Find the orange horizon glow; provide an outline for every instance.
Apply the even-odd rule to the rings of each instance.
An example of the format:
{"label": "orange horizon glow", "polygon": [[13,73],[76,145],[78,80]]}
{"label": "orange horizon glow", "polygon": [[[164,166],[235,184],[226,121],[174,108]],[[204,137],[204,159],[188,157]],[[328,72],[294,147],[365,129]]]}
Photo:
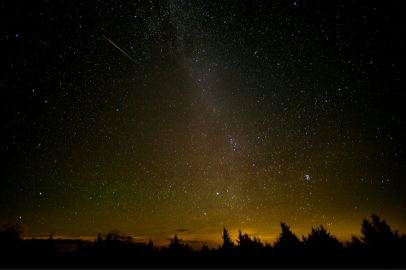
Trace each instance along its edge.
{"label": "orange horizon glow", "polygon": [[[132,240],[128,242],[135,243],[148,244],[150,237],[155,247],[168,246],[175,235],[184,243],[189,243],[187,244],[195,249],[193,250],[201,250],[203,243],[209,248],[217,248],[222,245],[222,239],[223,229],[219,229],[218,232],[213,232],[201,234],[192,232],[173,232],[172,234],[168,234],[168,238],[156,238],[148,236],[125,235],[132,238]],[[251,228],[246,230],[237,228],[227,229],[231,238],[237,246],[237,241],[240,229],[243,234],[248,234],[251,238],[255,237],[260,239],[261,243],[273,246],[279,236],[280,231],[270,234],[255,234],[255,230]],[[60,235],[56,234],[51,237],[55,240],[59,239],[64,240],[80,240],[92,243],[97,239],[98,235],[94,236],[74,236],[70,237],[66,235]],[[314,226],[314,228],[321,226],[327,228],[327,232],[334,236],[346,247],[346,241],[351,241],[351,235],[361,236],[360,232],[356,233],[347,233],[333,234],[323,223],[318,226]],[[23,235],[21,238],[25,240],[29,240],[33,239],[38,240],[42,239],[45,240],[49,239],[49,236],[33,236]],[[299,234],[295,233],[303,231],[296,228],[290,228],[295,235],[302,241],[302,235],[306,236],[311,232],[311,228],[303,234]],[[107,234],[101,234],[103,240],[105,240]],[[119,240],[127,242],[129,240]],[[199,241],[199,244],[194,242]]]}

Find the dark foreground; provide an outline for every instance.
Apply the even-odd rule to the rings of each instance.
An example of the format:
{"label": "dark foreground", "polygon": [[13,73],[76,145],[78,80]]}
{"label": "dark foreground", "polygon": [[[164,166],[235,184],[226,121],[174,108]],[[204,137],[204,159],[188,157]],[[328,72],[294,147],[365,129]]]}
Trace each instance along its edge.
{"label": "dark foreground", "polygon": [[346,249],[334,252],[330,251],[303,251],[299,253],[294,253],[287,251],[283,253],[271,250],[254,251],[234,250],[229,251],[221,250],[191,251],[172,251],[168,250],[160,251],[143,249],[137,250],[130,248],[126,250],[121,249],[99,250],[90,248],[81,250],[60,252],[25,252],[1,258],[0,268],[126,268],[405,268],[404,250],[393,253],[386,252],[382,250],[371,250],[357,251]]}

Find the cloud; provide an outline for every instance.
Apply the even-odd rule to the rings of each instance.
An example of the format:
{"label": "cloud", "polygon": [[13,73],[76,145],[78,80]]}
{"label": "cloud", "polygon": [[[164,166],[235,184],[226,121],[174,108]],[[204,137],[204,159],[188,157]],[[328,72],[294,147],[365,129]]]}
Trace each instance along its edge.
{"label": "cloud", "polygon": [[139,243],[148,243],[150,239],[151,238],[143,237],[145,238],[141,237],[133,237],[133,241]]}
{"label": "cloud", "polygon": [[174,232],[191,232],[187,229],[177,229],[179,230],[174,230]]}
{"label": "cloud", "polygon": [[110,230],[110,234],[114,237],[113,238],[117,237],[117,239],[121,240],[128,241],[132,242],[133,241],[133,237],[120,232],[119,230],[115,229],[111,231]]}

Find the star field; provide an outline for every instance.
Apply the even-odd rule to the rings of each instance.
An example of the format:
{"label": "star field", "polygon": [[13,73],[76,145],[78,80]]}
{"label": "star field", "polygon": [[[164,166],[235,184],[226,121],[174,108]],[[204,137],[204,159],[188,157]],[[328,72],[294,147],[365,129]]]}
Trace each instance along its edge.
{"label": "star field", "polygon": [[168,238],[177,233],[182,239],[199,248],[204,244],[215,247],[221,242],[222,229],[226,226],[234,240],[239,229],[272,244],[280,232],[279,224],[282,220],[299,236],[308,234],[312,227],[323,225],[341,241],[350,240],[351,234],[359,235],[362,219],[376,213],[401,233],[405,233],[405,180],[403,94],[404,73],[403,22],[396,6],[364,4],[347,1],[319,3],[296,1],[268,3],[261,1],[167,1],[95,1],[91,3],[46,1],[26,5],[9,3],[2,5],[3,44],[1,85],[3,118],[2,146],[3,170],[0,192],[0,223],[23,225],[25,237],[47,237],[53,230],[58,237],[95,239],[99,232],[106,233],[116,229],[141,241],[152,238],[156,244],[168,244]]}

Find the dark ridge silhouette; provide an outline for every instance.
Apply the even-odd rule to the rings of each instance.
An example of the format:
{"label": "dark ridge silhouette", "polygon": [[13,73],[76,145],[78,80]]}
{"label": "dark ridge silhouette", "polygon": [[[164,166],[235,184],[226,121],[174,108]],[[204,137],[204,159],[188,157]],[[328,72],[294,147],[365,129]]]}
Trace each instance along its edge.
{"label": "dark ridge silhouette", "polygon": [[371,215],[372,221],[364,219],[361,225],[361,239],[353,235],[345,247],[322,226],[312,229],[308,236],[302,236],[302,241],[291,231],[289,226],[281,222],[281,232],[272,246],[266,242],[265,246],[258,237],[252,237],[240,231],[235,243],[231,238],[228,231],[224,226],[222,235],[223,243],[216,249],[207,247],[204,243],[200,250],[195,250],[175,234],[170,240],[170,244],[159,249],[154,244],[151,237],[147,243],[134,243],[132,237],[121,234],[115,229],[103,237],[101,233],[93,242],[80,241],[76,249],[71,251],[61,250],[62,242],[69,243],[74,240],[62,240],[53,238],[53,232],[48,239],[36,239],[22,240],[23,227],[16,225],[10,226],[0,233],[0,268],[153,268],[405,268],[406,240],[406,235],[399,236],[397,231],[393,232],[388,224],[375,215]]}

